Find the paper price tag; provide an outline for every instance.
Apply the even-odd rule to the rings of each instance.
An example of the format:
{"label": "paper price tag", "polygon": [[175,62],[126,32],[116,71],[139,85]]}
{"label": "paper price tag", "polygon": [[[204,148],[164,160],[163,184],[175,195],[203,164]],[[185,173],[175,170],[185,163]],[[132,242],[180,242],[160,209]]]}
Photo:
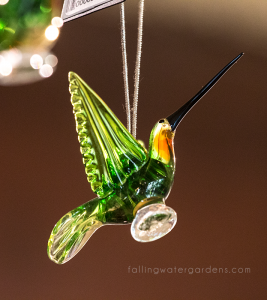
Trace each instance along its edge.
{"label": "paper price tag", "polygon": [[102,9],[124,2],[126,0],[65,0],[64,3],[61,17],[65,23],[66,22],[72,20]]}

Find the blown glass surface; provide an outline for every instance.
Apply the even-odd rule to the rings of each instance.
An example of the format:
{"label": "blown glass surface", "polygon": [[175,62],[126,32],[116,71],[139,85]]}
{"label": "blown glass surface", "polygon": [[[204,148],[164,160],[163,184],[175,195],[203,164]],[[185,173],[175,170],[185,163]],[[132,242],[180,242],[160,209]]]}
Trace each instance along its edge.
{"label": "blown glass surface", "polygon": [[75,117],[77,130],[86,174],[92,189],[98,197],[82,205],[63,216],[55,226],[51,234],[48,245],[48,254],[51,260],[59,264],[67,262],[80,250],[95,231],[103,225],[114,224],[131,224],[139,210],[145,206],[159,203],[163,204],[169,193],[173,183],[175,168],[175,159],[173,147],[173,134],[167,120],[162,120],[155,125],[151,133],[148,152],[127,130],[99,96],[75,73],[70,73],[69,77],[70,83],[71,100]]}

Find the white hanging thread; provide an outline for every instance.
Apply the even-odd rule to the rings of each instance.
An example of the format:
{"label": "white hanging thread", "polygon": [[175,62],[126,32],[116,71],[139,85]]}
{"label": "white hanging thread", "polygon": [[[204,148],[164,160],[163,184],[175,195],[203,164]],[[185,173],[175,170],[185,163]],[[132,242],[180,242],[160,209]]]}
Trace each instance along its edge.
{"label": "white hanging thread", "polygon": [[143,28],[144,8],[144,0],[140,0],[139,9],[138,31],[137,47],[136,60],[134,86],[135,86],[134,91],[133,106],[133,110],[132,123],[133,121],[132,130],[132,134],[136,139],[137,127],[137,117],[138,97],[139,90],[140,76],[141,56],[142,52],[142,48]]}
{"label": "white hanging thread", "polygon": [[128,128],[132,129],[132,134],[136,139],[137,125],[137,116],[138,98],[140,78],[140,69],[141,61],[142,47],[143,29],[144,7],[144,0],[140,0],[139,6],[138,23],[138,31],[137,46],[136,61],[135,70],[134,85],[133,108],[132,123],[131,127],[131,115],[129,109],[130,105],[129,96],[128,71],[127,61],[126,48],[126,37],[125,20],[125,16],[124,3],[121,4],[121,42],[122,46],[123,66],[124,85],[125,91],[125,99],[126,105],[127,123],[128,131],[131,132]]}
{"label": "white hanging thread", "polygon": [[120,16],[121,18],[121,44],[122,50],[123,70],[124,85],[125,99],[125,103],[127,122],[127,128],[130,133],[131,133],[131,114],[130,101],[129,92],[128,73],[127,57],[126,46],[126,37],[125,18],[125,12],[124,3],[122,3],[121,6]]}

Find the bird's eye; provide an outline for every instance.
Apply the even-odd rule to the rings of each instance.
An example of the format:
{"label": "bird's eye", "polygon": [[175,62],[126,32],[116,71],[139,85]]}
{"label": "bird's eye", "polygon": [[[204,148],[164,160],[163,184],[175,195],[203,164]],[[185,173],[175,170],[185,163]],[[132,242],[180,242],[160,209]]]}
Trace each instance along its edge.
{"label": "bird's eye", "polygon": [[160,123],[164,123],[165,120],[163,119],[158,122]]}

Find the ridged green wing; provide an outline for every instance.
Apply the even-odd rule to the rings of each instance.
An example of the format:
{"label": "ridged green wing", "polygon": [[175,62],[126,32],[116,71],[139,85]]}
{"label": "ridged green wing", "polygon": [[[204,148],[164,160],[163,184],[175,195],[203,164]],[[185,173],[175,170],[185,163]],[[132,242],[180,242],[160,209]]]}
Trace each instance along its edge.
{"label": "ridged green wing", "polygon": [[69,76],[71,97],[71,101],[73,105],[77,131],[88,181],[91,183],[92,190],[100,197],[104,197],[114,190],[114,188],[121,186],[131,174],[139,170],[145,164],[147,157],[146,149],[139,144],[127,130],[105,103],[77,74],[70,72]]}

